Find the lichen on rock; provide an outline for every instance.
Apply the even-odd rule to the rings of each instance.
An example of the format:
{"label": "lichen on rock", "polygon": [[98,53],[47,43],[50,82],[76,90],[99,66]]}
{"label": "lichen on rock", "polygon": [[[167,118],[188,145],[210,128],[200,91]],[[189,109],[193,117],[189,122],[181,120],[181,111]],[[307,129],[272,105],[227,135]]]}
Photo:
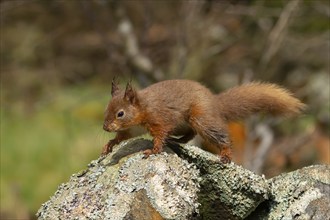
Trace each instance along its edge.
{"label": "lichen on rock", "polygon": [[199,194],[199,200],[201,204],[201,219],[243,219],[247,216],[262,202],[268,198],[269,188],[265,178],[256,174],[237,165],[232,162],[227,164],[222,164],[219,157],[210,153],[204,151],[194,146],[186,145],[177,149],[178,154],[189,161],[195,163],[197,167],[201,170],[201,190]]}
{"label": "lichen on rock", "polygon": [[[330,173],[330,169],[329,165],[316,165],[308,167],[288,173],[285,173],[268,180],[271,190],[270,195],[270,199],[260,206],[249,218],[254,220],[257,219],[279,220],[294,219],[313,219],[317,220],[330,219]],[[266,212],[263,210],[269,210]]]}
{"label": "lichen on rock", "polygon": [[[117,155],[130,150],[126,149],[133,147],[137,144],[141,146],[150,146],[149,141],[140,139],[136,139],[128,142],[124,142],[118,147],[107,157],[91,162],[87,170],[79,174],[73,175],[68,183],[60,185],[54,196],[48,201],[42,205],[37,214],[38,219],[124,219],[130,216],[134,219],[139,219],[139,213],[144,213],[145,220],[149,215],[151,220],[156,216],[166,219],[186,219],[190,216],[195,214],[198,210],[197,192],[199,191],[199,172],[196,167],[172,153],[164,152],[158,155],[152,155],[147,159],[143,159],[143,153],[135,153],[120,159]],[[117,154],[116,164],[113,163],[113,159]]]}
{"label": "lichen on rock", "polygon": [[60,185],[54,195],[42,205],[37,214],[38,219],[94,219],[129,220],[194,219],[270,219],[330,219],[330,165],[308,167],[289,173],[280,175],[269,180],[233,163],[222,164],[217,156],[190,145],[170,145],[171,148],[164,148],[164,152],[144,159],[142,151],[153,146],[150,140],[136,138],[123,142],[114,148],[112,153],[91,162],[86,170],[72,176],[68,182]]}
{"label": "lichen on rock", "polygon": [[[323,166],[312,166],[286,174],[281,175],[269,180],[269,182],[272,186],[272,194],[273,200],[270,213],[267,219],[330,219],[330,197],[329,199],[330,185],[326,182],[329,182],[329,175],[330,170],[329,167]],[[312,213],[309,213],[309,209],[313,206],[313,201],[322,201],[326,207],[319,206],[316,212]],[[321,210],[325,209],[329,210],[325,212]],[[324,178],[327,174],[328,178]],[[319,217],[315,218],[317,214]],[[324,172],[320,172],[322,169]]]}

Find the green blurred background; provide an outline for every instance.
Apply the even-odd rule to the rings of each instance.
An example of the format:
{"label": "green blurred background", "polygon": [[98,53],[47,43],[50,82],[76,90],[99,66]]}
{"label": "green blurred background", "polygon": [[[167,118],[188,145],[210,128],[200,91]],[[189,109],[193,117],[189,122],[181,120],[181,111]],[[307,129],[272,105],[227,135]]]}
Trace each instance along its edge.
{"label": "green blurred background", "polygon": [[[98,157],[102,147],[112,135],[102,131],[103,113],[109,99],[111,79],[116,75],[122,84],[131,78],[136,87],[144,87],[160,80],[175,78],[187,78],[202,82],[215,92],[246,82],[256,80],[278,83],[288,88],[309,106],[304,115],[297,118],[279,121],[271,124],[275,139],[261,171],[269,177],[304,166],[319,163],[329,163],[329,28],[330,6],[327,0],[284,1],[280,0],[253,0],[219,1],[211,0],[189,1],[160,1],[74,0],[70,1],[44,0],[13,0],[1,2],[1,202],[0,219],[33,219],[38,208],[53,194],[60,183],[68,180],[70,175],[85,168],[89,161]],[[254,129],[249,127],[249,133]]]}

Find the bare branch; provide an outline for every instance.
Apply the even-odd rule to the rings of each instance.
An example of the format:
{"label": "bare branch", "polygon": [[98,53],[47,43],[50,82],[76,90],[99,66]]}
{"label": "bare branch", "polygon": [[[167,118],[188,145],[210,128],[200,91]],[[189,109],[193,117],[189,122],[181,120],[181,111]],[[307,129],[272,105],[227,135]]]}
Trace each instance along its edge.
{"label": "bare branch", "polygon": [[266,159],[266,155],[272,145],[274,136],[272,131],[269,127],[268,125],[261,123],[257,125],[256,130],[256,135],[260,137],[261,138],[261,142],[258,147],[258,149],[256,153],[252,165],[251,163],[251,168],[254,172],[259,173],[263,172],[262,171],[262,168]]}
{"label": "bare branch", "polygon": [[124,41],[125,52],[128,58],[131,65],[138,70],[145,74],[150,78],[152,78],[157,81],[163,80],[165,77],[161,70],[158,69],[153,65],[151,60],[146,56],[142,54],[139,48],[137,38],[134,33],[132,24],[128,17],[127,17],[123,8],[118,8],[117,15],[119,19],[118,29]]}
{"label": "bare branch", "polygon": [[312,5],[315,10],[324,15],[328,17],[330,17],[330,9],[329,5],[321,3],[322,2],[314,2],[313,5]]}
{"label": "bare branch", "polygon": [[266,51],[261,58],[261,62],[260,63],[261,69],[264,69],[277,52],[279,49],[283,41],[289,22],[289,20],[291,16],[297,7],[300,0],[291,0],[285,7],[278,20],[276,24],[270,33],[268,38],[267,47]]}

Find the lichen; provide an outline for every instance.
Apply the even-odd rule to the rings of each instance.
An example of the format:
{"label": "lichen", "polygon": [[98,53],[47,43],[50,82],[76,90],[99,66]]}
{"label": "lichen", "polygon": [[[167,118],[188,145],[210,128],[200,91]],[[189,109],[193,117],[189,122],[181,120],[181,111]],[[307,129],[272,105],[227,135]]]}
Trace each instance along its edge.
{"label": "lichen", "polygon": [[330,166],[312,166],[268,180],[233,163],[222,164],[220,158],[191,145],[177,146],[173,150],[181,157],[179,157],[166,147],[163,153],[151,156],[144,160],[142,150],[152,147],[152,142],[141,139],[134,139],[122,143],[114,148],[114,151],[107,156],[91,162],[86,170],[73,175],[68,182],[60,185],[50,200],[43,204],[37,213],[38,219],[108,219],[119,220],[135,218],[155,219],[155,215],[159,219],[245,219],[253,210],[257,209],[248,219],[306,219],[313,218],[318,219],[323,217],[330,218],[329,208],[330,200],[326,195],[330,193],[329,178]]}
{"label": "lichen", "polygon": [[150,146],[150,141],[138,139],[134,139],[127,142],[124,142],[117,146],[110,155],[93,161],[88,165],[88,169],[77,174],[72,175],[68,183],[61,184],[51,199],[42,205],[37,214],[38,219],[112,219],[116,220],[123,219],[130,211],[132,204],[136,202],[135,197],[137,192],[146,192],[152,206],[158,212],[166,219],[186,219],[194,213],[198,212],[197,192],[199,191],[199,185],[198,181],[199,173],[198,169],[193,165],[175,155],[164,152],[160,154],[151,156],[147,159],[143,159],[143,154],[140,152],[129,155],[128,153],[130,148],[136,145]]}
{"label": "lichen", "polygon": [[[330,176],[329,171],[330,171],[329,166],[311,166],[300,170],[278,176],[268,181],[271,187],[271,192],[272,200],[270,204],[271,209],[267,219],[294,219],[292,218],[301,219],[311,219],[311,218],[306,211],[307,208],[311,202],[320,198],[329,195],[324,195],[317,186],[318,182],[322,179],[326,184]],[[323,170],[324,172],[319,172]]]}
{"label": "lichen", "polygon": [[[145,189],[152,205],[165,219],[185,219],[190,214],[197,211],[198,206],[197,199],[197,193],[199,189],[198,178],[199,175],[198,170],[187,162],[172,154],[163,153],[159,155],[152,155],[146,160],[141,160],[141,155],[137,155],[130,158],[123,164],[119,172],[119,177],[115,186],[120,192],[128,193]],[[137,166],[140,169],[136,169]]]}
{"label": "lichen", "polygon": [[[264,200],[268,199],[269,187],[264,177],[260,176],[233,163],[233,162],[226,164],[221,163],[220,158],[217,156],[202,150],[197,147],[189,145],[184,145],[179,150],[179,154],[191,162],[195,163],[197,167],[201,170],[201,189],[199,197],[201,205],[201,214],[207,215],[207,218],[216,219],[220,218],[235,219],[243,219],[248,215]],[[220,213],[219,209],[223,210]]]}

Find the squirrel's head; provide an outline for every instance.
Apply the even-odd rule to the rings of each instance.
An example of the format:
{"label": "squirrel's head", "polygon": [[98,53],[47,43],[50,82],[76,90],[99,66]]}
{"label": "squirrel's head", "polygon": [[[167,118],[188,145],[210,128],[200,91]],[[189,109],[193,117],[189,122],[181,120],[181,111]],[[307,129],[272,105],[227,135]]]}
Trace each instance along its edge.
{"label": "squirrel's head", "polygon": [[103,128],[106,131],[110,132],[124,130],[128,128],[141,123],[142,121],[142,117],[140,109],[138,96],[136,91],[132,88],[131,83],[127,83],[125,91],[120,90],[117,83],[113,79],[112,83],[112,87],[111,94],[112,98],[107,107],[105,114],[105,118]]}

